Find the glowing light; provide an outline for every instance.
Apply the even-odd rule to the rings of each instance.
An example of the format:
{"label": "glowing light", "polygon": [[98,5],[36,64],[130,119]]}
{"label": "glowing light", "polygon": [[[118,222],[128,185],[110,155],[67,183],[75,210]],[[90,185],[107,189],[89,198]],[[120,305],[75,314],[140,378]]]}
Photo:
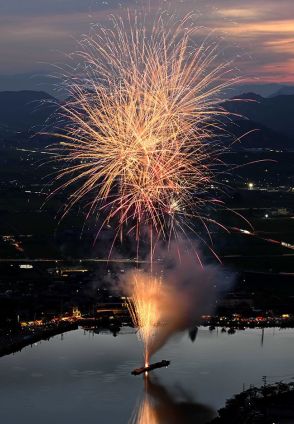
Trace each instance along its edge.
{"label": "glowing light", "polygon": [[136,239],[140,238],[141,228],[147,226],[159,236],[169,236],[175,229],[175,222],[180,222],[179,228],[183,231],[185,218],[192,215],[198,217],[205,227],[208,220],[201,211],[210,200],[214,205],[220,202],[207,196],[211,185],[215,186],[214,171],[221,163],[219,156],[220,150],[215,138],[220,129],[220,117],[228,114],[221,106],[220,95],[224,89],[232,85],[237,79],[227,77],[231,74],[231,63],[217,64],[217,46],[204,43],[195,47],[193,40],[195,29],[189,16],[181,21],[161,15],[155,20],[151,29],[135,14],[129,13],[127,19],[112,17],[112,28],[94,28],[88,37],[81,41],[81,50],[76,54],[80,65],[65,79],[69,97],[61,107],[59,118],[63,123],[54,134],[60,141],[53,149],[56,160],[63,163],[64,167],[57,176],[58,181],[63,181],[53,194],[72,186],[72,191],[63,214],[83,198],[88,199],[88,216],[96,212],[103,215],[101,229],[113,219],[116,223],[116,235],[122,238],[123,227],[128,225],[128,231],[135,231]]}
{"label": "glowing light", "polygon": [[33,267],[33,265],[29,264],[22,264],[18,266],[20,267],[18,268],[25,269],[32,269]]}
{"label": "glowing light", "polygon": [[135,409],[135,413],[129,422],[129,424],[159,424],[159,419],[157,411],[152,398],[150,395],[148,388],[149,382],[148,377],[145,373],[144,378],[144,396],[137,409]]}
{"label": "glowing light", "polygon": [[150,354],[151,348],[152,340],[158,330],[159,326],[163,324],[161,321],[163,317],[162,302],[164,295],[162,288],[162,282],[160,278],[150,275],[142,274],[138,271],[131,273],[130,290],[132,296],[128,300],[128,307],[133,321],[139,330],[139,335],[144,345],[144,352],[145,366],[149,365]]}
{"label": "glowing light", "polygon": [[[87,216],[98,214],[101,218],[101,229],[111,223],[116,238],[134,232],[138,244],[142,233],[147,227],[152,261],[153,239],[170,238],[179,229],[184,232],[191,227],[187,219],[192,216],[198,219],[208,232],[207,223],[215,221],[205,215],[204,208],[209,202],[215,205],[222,203],[214,197],[217,186],[215,179],[216,170],[223,165],[219,155],[225,153],[216,140],[228,113],[223,109],[220,98],[224,90],[238,80],[231,77],[231,62],[217,64],[217,45],[204,43],[195,46],[195,28],[189,16],[180,21],[165,14],[159,15],[150,27],[144,17],[129,12],[126,19],[113,17],[109,28],[94,27],[90,35],[81,41],[80,50],[75,56],[79,65],[65,79],[69,99],[61,105],[59,114],[60,126],[53,135],[59,139],[59,143],[53,148],[54,160],[64,164],[58,175],[59,187],[50,194],[72,188],[63,215],[84,198],[89,206]],[[164,311],[162,301],[164,294],[161,278],[137,272],[131,273],[129,310],[144,345],[145,366],[149,364],[155,336],[167,315],[171,312],[166,298]]]}

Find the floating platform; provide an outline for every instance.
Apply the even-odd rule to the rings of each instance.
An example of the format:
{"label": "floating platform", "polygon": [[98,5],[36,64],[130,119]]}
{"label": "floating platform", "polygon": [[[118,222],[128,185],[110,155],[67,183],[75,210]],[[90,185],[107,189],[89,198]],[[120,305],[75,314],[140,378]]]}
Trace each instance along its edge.
{"label": "floating platform", "polygon": [[170,365],[170,361],[166,360],[161,360],[163,361],[152,364],[146,367],[137,368],[132,371],[131,374],[136,376],[141,374],[147,372],[160,368],[169,366]]}

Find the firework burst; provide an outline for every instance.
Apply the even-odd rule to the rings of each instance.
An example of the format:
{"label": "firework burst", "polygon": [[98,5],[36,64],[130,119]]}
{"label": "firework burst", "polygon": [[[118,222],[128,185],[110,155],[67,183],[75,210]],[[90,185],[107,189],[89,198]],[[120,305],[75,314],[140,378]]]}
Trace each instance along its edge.
{"label": "firework burst", "polygon": [[[147,24],[145,18],[129,12],[126,18],[112,17],[110,28],[93,27],[91,33],[80,42],[80,50],[74,55],[80,63],[64,80],[70,97],[61,107],[59,116],[63,126],[53,134],[60,142],[54,147],[55,159],[64,165],[57,177],[59,187],[53,192],[70,188],[72,193],[65,207],[64,215],[80,200],[87,199],[88,215],[97,214],[102,216],[101,228],[110,221],[115,222],[116,236],[122,236],[124,227],[130,232],[134,232],[138,242],[143,228],[149,228],[157,237],[170,238],[176,227],[184,230],[184,219],[191,215],[198,217],[206,227],[206,221],[201,212],[208,199],[205,195],[214,179],[214,172],[219,163],[219,146],[215,140],[215,133],[220,129],[222,117],[228,113],[221,107],[219,98],[222,91],[236,81],[228,76],[231,72],[231,63],[217,64],[217,45],[194,44],[195,29],[190,16],[180,21],[161,15],[154,20],[153,24]],[[219,200],[209,198],[213,204]]]}

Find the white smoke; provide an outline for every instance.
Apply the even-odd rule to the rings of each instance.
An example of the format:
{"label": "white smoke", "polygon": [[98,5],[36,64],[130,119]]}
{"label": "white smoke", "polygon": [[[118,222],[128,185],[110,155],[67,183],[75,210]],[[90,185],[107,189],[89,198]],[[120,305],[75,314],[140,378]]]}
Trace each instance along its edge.
{"label": "white smoke", "polygon": [[[220,297],[221,293],[229,287],[233,280],[233,275],[226,272],[221,265],[202,265],[197,259],[193,249],[190,244],[183,242],[177,242],[170,245],[168,250],[161,248],[157,248],[155,253],[151,271],[150,266],[142,270],[132,271],[124,276],[123,283],[128,295],[132,295],[132,280],[134,276],[134,272],[141,276],[142,279],[146,280],[154,275],[161,276],[161,286],[157,293],[156,297],[152,296],[152,301],[157,303],[157,307],[160,311],[160,322],[154,333],[149,346],[151,356],[157,351],[174,335],[190,328],[196,324],[203,314],[208,314],[213,312],[216,306],[216,301]],[[155,259],[160,257],[160,261]]]}

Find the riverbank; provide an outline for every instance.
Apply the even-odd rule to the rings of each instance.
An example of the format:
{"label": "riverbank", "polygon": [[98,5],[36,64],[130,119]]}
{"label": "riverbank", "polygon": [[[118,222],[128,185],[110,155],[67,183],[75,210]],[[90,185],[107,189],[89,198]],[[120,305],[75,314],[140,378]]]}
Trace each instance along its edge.
{"label": "riverbank", "polygon": [[[103,309],[103,313],[96,317],[84,317],[80,314],[55,318],[50,321],[45,321],[39,320],[27,322],[22,322],[19,326],[0,330],[0,357],[6,355],[22,350],[25,347],[41,340],[47,340],[56,335],[76,329],[80,326],[87,330],[98,328],[102,328],[107,330],[116,336],[124,325],[133,326],[132,321],[124,309],[112,311]],[[201,318],[189,332],[191,339],[195,339],[197,334],[197,330],[199,326],[209,327],[210,332],[216,330],[233,334],[237,331],[258,328],[262,329],[267,328],[294,328],[294,320],[292,316],[286,315],[278,317],[272,316],[267,316],[245,317],[239,314],[235,314],[229,317],[223,316],[212,316],[206,315]]]}
{"label": "riverbank", "polygon": [[216,316],[204,315],[199,322],[200,325],[210,327],[211,331],[217,327],[221,327],[225,331],[243,330],[251,328],[270,328],[274,327],[281,328],[294,328],[294,317],[288,314],[284,314],[280,316],[276,316],[265,314],[260,314],[252,317],[244,316],[240,314],[234,314],[231,316]]}
{"label": "riverbank", "polygon": [[42,340],[49,340],[50,338],[62,333],[74,330],[78,328],[78,324],[74,322],[61,322],[57,323],[53,323],[45,324],[41,326],[34,326],[26,328],[22,328],[17,331],[8,330],[0,332],[0,357],[14,353],[20,351],[25,347],[33,344],[38,342]]}

